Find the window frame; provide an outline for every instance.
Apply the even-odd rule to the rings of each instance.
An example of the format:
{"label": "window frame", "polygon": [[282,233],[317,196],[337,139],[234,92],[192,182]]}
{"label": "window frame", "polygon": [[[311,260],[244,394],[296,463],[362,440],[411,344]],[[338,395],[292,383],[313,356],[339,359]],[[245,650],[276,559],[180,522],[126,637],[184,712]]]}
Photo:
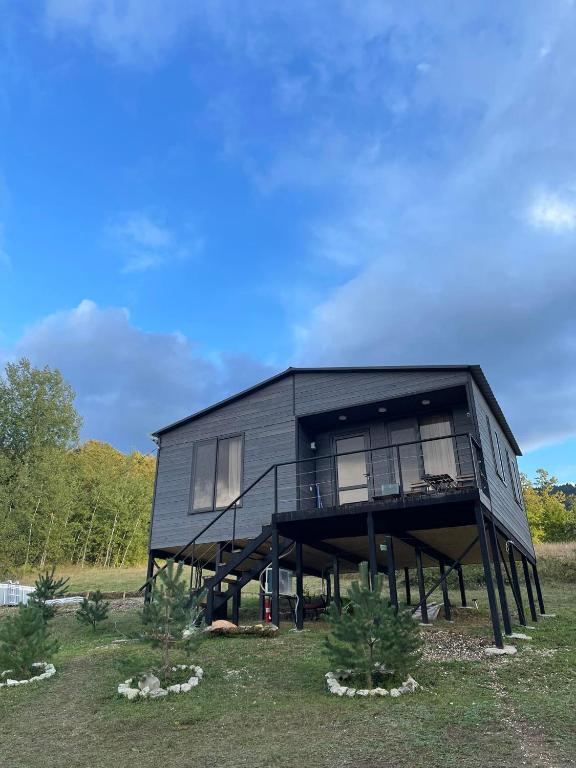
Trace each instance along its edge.
{"label": "window frame", "polygon": [[[230,505],[216,506],[217,483],[218,473],[218,466],[220,451],[220,442],[226,440],[239,437],[241,441],[240,458],[240,487],[239,494],[242,493],[244,482],[244,462],[245,432],[235,432],[230,434],[220,435],[215,437],[199,440],[194,443],[191,467],[191,471],[188,514],[200,514],[208,512],[216,512],[227,508]],[[196,458],[199,447],[206,445],[215,444],[216,449],[212,477],[212,502],[210,506],[194,509],[194,496],[196,473]],[[242,506],[243,501],[241,498],[236,504],[237,508]]]}
{"label": "window frame", "polygon": [[494,430],[494,436],[496,440],[496,446],[498,450],[497,457],[500,460],[496,462],[496,470],[498,475],[504,484],[507,485],[505,473],[505,469],[502,454],[502,448],[500,442],[499,436],[497,430]]}
{"label": "window frame", "polygon": [[507,460],[511,479],[511,484],[514,498],[518,505],[522,508],[522,489],[517,464],[513,455],[506,449]]}

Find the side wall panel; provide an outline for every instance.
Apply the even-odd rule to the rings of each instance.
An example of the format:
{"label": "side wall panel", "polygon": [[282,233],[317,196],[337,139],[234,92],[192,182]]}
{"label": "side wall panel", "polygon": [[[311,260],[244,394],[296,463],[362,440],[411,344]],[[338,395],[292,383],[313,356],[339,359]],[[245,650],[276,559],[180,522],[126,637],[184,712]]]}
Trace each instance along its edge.
{"label": "side wall panel", "polygon": [[493,414],[488,404],[476,384],[472,380],[472,393],[474,399],[485,466],[490,492],[492,511],[495,517],[502,522],[528,551],[534,555],[534,549],[526,515],[521,497],[519,503],[515,500],[513,490],[514,478],[510,477],[509,469],[505,455],[503,455],[504,467],[504,482],[499,476],[496,470],[490,434],[487,422],[488,415],[492,432],[497,431],[502,450],[508,452],[513,463],[513,471],[518,471],[515,454]]}
{"label": "side wall panel", "polygon": [[[204,439],[240,433],[244,433],[244,470],[242,488],[248,487],[254,480],[274,463],[295,460],[295,421],[293,411],[293,378],[287,377],[241,399],[174,429],[161,436],[161,448],[151,544],[152,548],[177,547],[185,544],[217,515],[212,512],[189,514],[190,491],[194,443]],[[262,525],[270,521],[274,496],[272,474],[244,498],[242,507],[237,510],[236,538],[251,538],[260,533]],[[232,512],[230,511],[208,532],[205,541],[230,540],[232,533]],[[282,472],[282,482],[295,497],[294,479],[290,484],[290,475],[295,469],[291,467]],[[295,503],[292,497],[287,503]]]}

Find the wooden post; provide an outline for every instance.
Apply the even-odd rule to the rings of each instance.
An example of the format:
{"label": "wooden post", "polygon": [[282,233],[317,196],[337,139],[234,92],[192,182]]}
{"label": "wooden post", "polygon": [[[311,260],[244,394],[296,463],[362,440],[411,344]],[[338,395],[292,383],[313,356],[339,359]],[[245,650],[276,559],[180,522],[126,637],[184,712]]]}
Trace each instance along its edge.
{"label": "wooden post", "polygon": [[493,630],[495,645],[499,648],[503,648],[504,646],[496,600],[492,575],[490,559],[486,538],[484,515],[480,503],[475,503],[475,509],[476,523],[478,532],[478,536],[481,552],[486,586]]}
{"label": "wooden post", "polygon": [[272,571],[271,620],[274,625],[279,626],[280,622],[280,605],[279,582],[279,536],[277,527],[274,525],[271,536],[272,542]]}
{"label": "wooden post", "polygon": [[419,594],[420,606],[422,621],[422,623],[427,624],[429,623],[427,608],[425,584],[424,583],[424,575],[422,561],[421,549],[415,548],[416,567],[418,580]]}
{"label": "wooden post", "polygon": [[502,571],[499,552],[496,528],[494,522],[488,522],[488,529],[497,587],[498,588],[500,604],[505,634],[508,635],[512,634],[512,630],[504,581]]}
{"label": "wooden post", "polygon": [[303,561],[302,542],[296,542],[295,547],[296,569],[296,592],[297,596],[296,613],[296,627],[298,630],[302,630],[304,625],[304,599],[303,576]]}
{"label": "wooden post", "polygon": [[536,563],[532,564],[532,568],[536,590],[539,608],[540,614],[543,615],[545,614],[545,609],[541,587],[538,572]]}
{"label": "wooden post", "polygon": [[340,569],[339,560],[336,556],[333,561],[333,578],[334,598],[334,602],[336,606],[339,613],[341,612],[341,604],[340,581]]}
{"label": "wooden post", "polygon": [[528,563],[527,559],[524,554],[521,553],[521,557],[523,569],[524,576],[526,584],[527,593],[529,606],[532,620],[536,623],[538,620],[534,599],[530,574],[528,567]]}
{"label": "wooden post", "polygon": [[439,564],[439,569],[441,581],[441,587],[443,599],[444,611],[446,621],[451,621],[451,610],[449,598],[448,593],[448,589],[447,582],[445,576],[445,563],[441,560]]}
{"label": "wooden post", "polygon": [[373,513],[370,510],[367,514],[367,533],[369,553],[369,568],[371,589],[374,590],[376,585],[377,573],[378,568],[376,542]]}
{"label": "wooden post", "polygon": [[463,574],[462,565],[460,564],[457,569],[458,578],[461,601],[461,607],[467,607],[467,601],[465,588],[465,584]]}
{"label": "wooden post", "polygon": [[398,610],[398,600],[396,578],[396,569],[393,542],[393,538],[390,536],[386,536],[385,539],[387,559],[388,576],[390,600],[391,604]]}
{"label": "wooden post", "polygon": [[405,587],[406,597],[406,604],[411,606],[411,598],[410,579],[410,575],[409,568],[405,567],[404,570]]}
{"label": "wooden post", "polygon": [[513,546],[509,541],[507,544],[512,588],[514,595],[518,613],[519,622],[522,626],[526,626],[526,621],[523,604],[522,595],[519,582]]}

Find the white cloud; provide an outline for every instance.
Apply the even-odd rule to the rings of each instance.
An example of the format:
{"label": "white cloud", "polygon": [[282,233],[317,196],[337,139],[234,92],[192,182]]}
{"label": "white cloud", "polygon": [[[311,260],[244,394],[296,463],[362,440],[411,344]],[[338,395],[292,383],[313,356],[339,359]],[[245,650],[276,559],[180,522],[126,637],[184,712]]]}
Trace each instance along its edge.
{"label": "white cloud", "polygon": [[48,365],[59,368],[77,392],[77,407],[84,419],[83,437],[108,441],[123,449],[152,447],[147,437],[150,432],[270,375],[269,368],[247,358],[222,355],[205,357],[194,343],[179,333],[156,333],[144,331],[131,323],[128,309],[116,307],[102,308],[92,301],[84,300],[76,308],[55,313],[46,317],[29,328],[9,352],[11,358],[26,356],[37,366]]}
{"label": "white cloud", "polygon": [[124,257],[122,271],[126,273],[143,272],[163,265],[171,261],[188,259],[199,254],[203,248],[203,239],[188,228],[179,236],[164,224],[141,212],[134,211],[119,216],[114,224],[109,227],[109,233],[114,244]]}
{"label": "white cloud", "polygon": [[529,209],[528,216],[530,223],[535,227],[541,229],[546,229],[558,233],[570,232],[576,229],[576,200],[571,200],[552,193],[541,193],[535,199]]}

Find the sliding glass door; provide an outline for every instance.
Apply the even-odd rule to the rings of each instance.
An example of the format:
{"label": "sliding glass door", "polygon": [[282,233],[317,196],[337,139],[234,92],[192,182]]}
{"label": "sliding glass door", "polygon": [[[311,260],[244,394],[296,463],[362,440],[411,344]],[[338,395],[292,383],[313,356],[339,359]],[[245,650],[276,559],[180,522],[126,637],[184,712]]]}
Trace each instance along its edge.
{"label": "sliding glass door", "polygon": [[360,434],[354,436],[335,438],[334,443],[336,458],[337,492],[338,504],[367,501],[369,497],[368,482],[369,476],[367,458],[368,438],[366,434]]}

